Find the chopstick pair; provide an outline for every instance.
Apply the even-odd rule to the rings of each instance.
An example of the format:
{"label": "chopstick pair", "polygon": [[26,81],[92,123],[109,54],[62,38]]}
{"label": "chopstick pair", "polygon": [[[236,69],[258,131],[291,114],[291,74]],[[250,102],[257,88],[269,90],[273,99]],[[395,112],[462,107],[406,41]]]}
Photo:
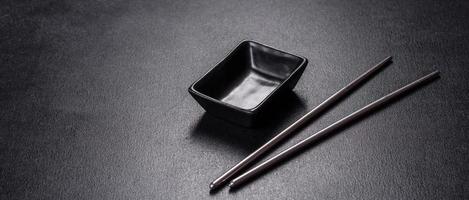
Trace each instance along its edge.
{"label": "chopstick pair", "polygon": [[[369,113],[378,107],[388,102],[398,96],[406,92],[416,88],[428,81],[439,76],[439,71],[435,71],[389,94],[371,103],[347,116],[325,128],[274,156],[262,163],[254,167],[250,170],[232,180],[229,185],[231,189],[239,186],[254,176],[262,172],[271,166],[276,164],[291,155],[295,153],[322,137],[332,132],[358,118]],[[348,94],[354,89],[370,77],[392,59],[392,57],[388,57],[364,73],[334,94],[281,132],[226,172],[210,184],[210,190],[217,189],[231,179],[235,175],[246,167],[289,135],[295,130],[305,124],[310,119],[316,116],[332,104],[344,96]]]}

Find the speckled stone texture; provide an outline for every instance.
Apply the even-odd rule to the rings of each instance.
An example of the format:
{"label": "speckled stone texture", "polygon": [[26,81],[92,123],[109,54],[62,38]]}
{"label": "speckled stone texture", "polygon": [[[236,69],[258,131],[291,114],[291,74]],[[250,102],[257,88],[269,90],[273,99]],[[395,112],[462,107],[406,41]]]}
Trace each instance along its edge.
{"label": "speckled stone texture", "polygon": [[[218,0],[207,1],[109,0],[3,0],[0,4],[0,199],[469,199],[469,2],[464,0],[446,1],[364,1],[315,0],[311,1],[240,1]],[[226,55],[237,44],[246,38],[309,58],[310,62],[293,93],[286,95],[266,123],[255,129],[243,128],[211,117],[188,95],[187,88]],[[442,71],[440,79],[329,137],[237,191],[230,192],[225,188],[215,193],[209,194],[209,183],[281,130],[374,64],[389,55],[394,55],[394,62],[353,93],[271,153],[276,153],[398,87],[436,69]]]}

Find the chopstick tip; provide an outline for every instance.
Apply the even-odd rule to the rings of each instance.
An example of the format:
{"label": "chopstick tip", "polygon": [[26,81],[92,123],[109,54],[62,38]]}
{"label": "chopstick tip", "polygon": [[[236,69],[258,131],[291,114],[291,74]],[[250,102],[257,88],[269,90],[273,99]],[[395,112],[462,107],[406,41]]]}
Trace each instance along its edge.
{"label": "chopstick tip", "polygon": [[216,185],[212,182],[211,184],[210,182],[209,188],[210,190],[214,190],[216,187]]}

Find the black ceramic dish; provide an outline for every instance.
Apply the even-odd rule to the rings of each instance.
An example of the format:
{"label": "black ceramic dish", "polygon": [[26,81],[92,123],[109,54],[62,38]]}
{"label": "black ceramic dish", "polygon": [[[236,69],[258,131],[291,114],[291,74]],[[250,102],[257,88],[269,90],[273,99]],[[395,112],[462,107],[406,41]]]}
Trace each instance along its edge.
{"label": "black ceramic dish", "polygon": [[245,126],[253,126],[262,116],[268,104],[287,90],[291,90],[296,85],[308,62],[306,58],[290,54],[256,42],[250,41],[243,41],[224,59],[206,74],[190,86],[189,92],[202,107],[209,113],[220,118]]}

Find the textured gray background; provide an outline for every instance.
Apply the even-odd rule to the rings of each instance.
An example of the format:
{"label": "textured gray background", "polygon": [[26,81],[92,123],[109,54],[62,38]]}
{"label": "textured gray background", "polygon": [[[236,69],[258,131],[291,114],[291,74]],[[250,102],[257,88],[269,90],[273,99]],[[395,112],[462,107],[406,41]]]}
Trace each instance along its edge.
{"label": "textured gray background", "polygon": [[[0,199],[308,199],[469,199],[469,138],[468,134],[469,96],[469,1],[339,1],[335,0],[311,1],[165,1],[143,0],[100,1],[50,0],[35,1],[2,0],[0,8]],[[309,58],[310,62],[293,93],[287,96],[268,124],[255,129],[241,128],[210,117],[189,95],[186,88],[211,68],[242,39],[250,39]],[[213,194],[208,193],[208,184],[215,178],[269,139],[275,131],[282,129],[374,64],[388,55],[394,55],[395,62],[284,144],[277,152],[324,127],[373,100],[435,69],[440,69],[442,78],[411,94],[325,140],[232,194],[225,189]]]}

